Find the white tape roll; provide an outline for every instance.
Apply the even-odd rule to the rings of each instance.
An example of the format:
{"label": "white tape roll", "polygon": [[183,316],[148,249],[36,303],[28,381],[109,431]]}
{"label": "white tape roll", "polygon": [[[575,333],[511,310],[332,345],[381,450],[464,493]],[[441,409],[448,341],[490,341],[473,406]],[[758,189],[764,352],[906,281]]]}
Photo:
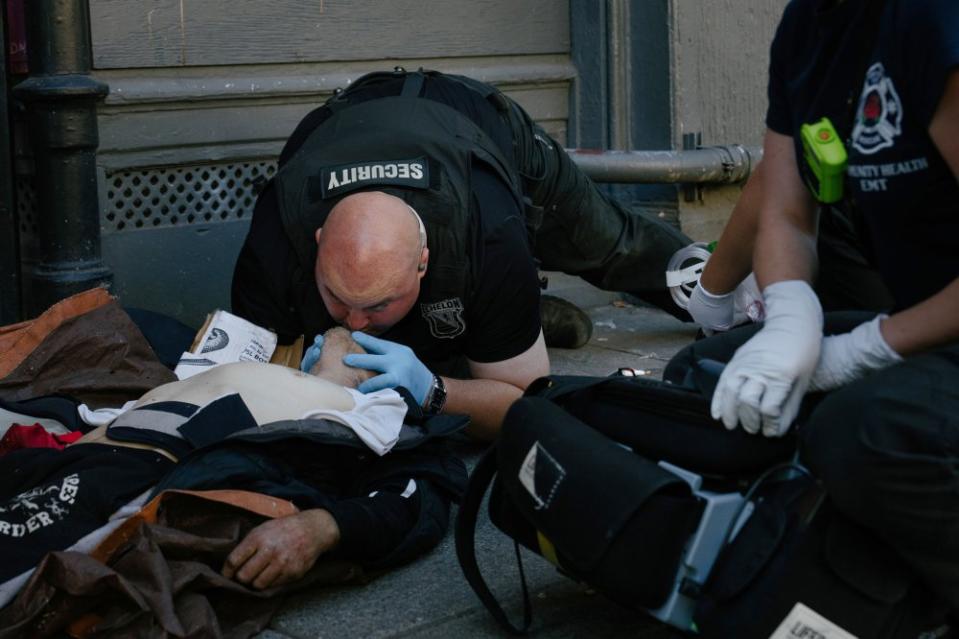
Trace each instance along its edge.
{"label": "white tape roll", "polygon": [[711,254],[706,243],[702,242],[697,242],[686,246],[677,251],[671,258],[667,266],[666,277],[667,286],[675,303],[682,309],[687,309],[690,297]]}

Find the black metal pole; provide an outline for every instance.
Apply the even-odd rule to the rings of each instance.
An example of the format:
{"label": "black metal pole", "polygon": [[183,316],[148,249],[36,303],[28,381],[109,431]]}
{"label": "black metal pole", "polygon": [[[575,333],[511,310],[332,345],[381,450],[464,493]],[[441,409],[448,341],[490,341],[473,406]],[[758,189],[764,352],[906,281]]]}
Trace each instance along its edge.
{"label": "black metal pole", "polygon": [[0,9],[0,324],[5,325],[17,322],[21,319],[20,296],[20,265],[19,238],[16,213],[13,206],[13,195],[15,188],[15,181],[12,160],[9,118],[7,78],[7,49],[5,12]]}
{"label": "black metal pole", "polygon": [[30,274],[24,302],[26,315],[34,316],[57,301],[82,290],[111,283],[112,275],[101,261],[99,215],[95,154],[98,143],[96,103],[107,95],[109,86],[89,76],[92,67],[88,8],[86,0],[31,0],[26,2],[30,77],[14,88],[14,95],[27,106],[30,138],[36,157],[38,263]]}

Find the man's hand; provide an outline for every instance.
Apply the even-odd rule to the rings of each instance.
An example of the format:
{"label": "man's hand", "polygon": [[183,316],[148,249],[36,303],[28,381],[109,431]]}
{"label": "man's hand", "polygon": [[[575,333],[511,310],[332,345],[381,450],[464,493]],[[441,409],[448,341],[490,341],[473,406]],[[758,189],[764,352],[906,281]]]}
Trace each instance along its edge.
{"label": "man's hand", "polygon": [[881,315],[868,322],[862,324],[850,332],[828,337],[823,340],[820,358],[810,383],[810,391],[827,391],[843,386],[861,377],[870,371],[880,369],[902,361],[902,357],[887,344],[880,331],[880,323],[887,316]]}
{"label": "man's hand", "polygon": [[819,358],[823,321],[821,306],[811,287],[801,279],[773,283],[764,290],[766,318],[763,328],[752,338],[740,347],[721,375],[712,399],[711,412],[714,419],[721,419],[730,430],[740,423],[747,432],[756,433],[761,429],[765,436],[781,436],[787,431],[798,411],[799,405]]}
{"label": "man's hand", "polygon": [[227,558],[221,571],[224,576],[257,589],[263,589],[292,582],[302,577],[315,563],[321,555],[335,547],[340,537],[339,526],[327,510],[313,509],[284,517],[268,520],[255,528],[238,544]]}
{"label": "man's hand", "polygon": [[433,374],[416,356],[409,347],[360,332],[351,333],[355,341],[369,353],[365,354],[348,354],[343,359],[343,363],[349,366],[375,371],[383,373],[364,382],[356,389],[363,393],[375,392],[382,389],[403,386],[408,390],[419,405],[423,405],[432,386]]}
{"label": "man's hand", "polygon": [[315,338],[313,344],[307,348],[301,361],[300,370],[304,372],[309,373],[313,367],[319,360],[321,356],[322,347],[324,339],[322,334],[318,334]]}

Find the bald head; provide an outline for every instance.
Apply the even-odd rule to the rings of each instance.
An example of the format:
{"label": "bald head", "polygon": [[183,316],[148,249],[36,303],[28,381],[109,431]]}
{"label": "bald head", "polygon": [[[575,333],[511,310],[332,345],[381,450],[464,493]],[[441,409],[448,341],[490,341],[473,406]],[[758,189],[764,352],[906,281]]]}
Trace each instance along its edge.
{"label": "bald head", "polygon": [[325,304],[337,320],[355,330],[365,330],[360,319],[350,322],[338,317],[333,302],[338,302],[356,312],[377,307],[399,298],[409,302],[402,314],[409,310],[419,291],[419,282],[426,270],[429,252],[425,245],[425,232],[418,216],[402,199],[382,192],[361,192],[345,197],[333,207],[323,227],[316,232],[317,245],[316,280]]}

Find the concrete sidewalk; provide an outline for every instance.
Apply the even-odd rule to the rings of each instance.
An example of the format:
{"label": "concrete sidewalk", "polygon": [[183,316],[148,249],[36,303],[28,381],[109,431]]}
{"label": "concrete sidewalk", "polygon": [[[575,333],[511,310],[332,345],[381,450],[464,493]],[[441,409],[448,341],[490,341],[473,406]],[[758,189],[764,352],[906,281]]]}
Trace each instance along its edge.
{"label": "concrete sidewalk", "polygon": [[[396,637],[436,638],[455,637],[459,639],[505,636],[470,589],[461,572],[455,556],[451,527],[446,539],[426,557],[383,575],[364,586],[316,589],[291,596],[260,639],[276,639]],[[579,350],[551,349],[552,372],[556,374],[608,375],[621,367],[632,367],[657,378],[670,357],[696,335],[692,325],[679,322],[659,310],[623,303],[618,296],[590,287],[578,279],[550,273],[549,293],[568,298],[587,310],[595,323],[591,342]],[[621,607],[558,574],[554,567],[533,553],[524,552],[524,567],[533,607],[532,637],[554,639],[578,637],[641,637],[651,639],[677,638],[683,636],[651,619]],[[522,595],[512,541],[495,529],[481,513],[476,540],[479,565],[492,590],[516,623],[522,619]],[[478,445],[458,444],[458,451],[472,468],[483,449]]]}

